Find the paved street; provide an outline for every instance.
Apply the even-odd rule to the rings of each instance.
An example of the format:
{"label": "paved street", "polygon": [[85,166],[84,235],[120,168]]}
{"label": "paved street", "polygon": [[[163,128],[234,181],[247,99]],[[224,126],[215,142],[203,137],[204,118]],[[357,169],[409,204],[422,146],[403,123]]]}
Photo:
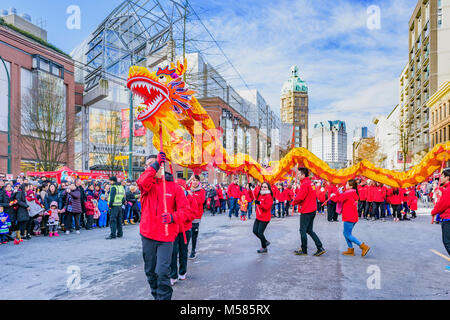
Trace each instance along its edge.
{"label": "paved street", "polygon": [[[315,250],[313,243],[309,242],[309,257],[298,257],[291,252],[299,246],[299,216],[272,220],[266,231],[266,237],[272,242],[268,254],[260,255],[256,253],[260,243],[252,233],[253,221],[243,222],[235,218],[231,220],[222,215],[214,217],[205,215],[201,225],[197,259],[188,263],[188,280],[174,286],[173,299],[248,299],[252,300],[269,299],[450,299],[450,272],[446,272],[447,261],[429,250],[445,253],[442,243],[440,226],[430,224],[430,215],[420,215],[416,220],[396,223],[391,221],[383,222],[360,221],[355,228],[354,235],[373,247],[366,258],[360,257],[360,250],[356,248],[357,257],[345,257],[340,254],[347,247],[342,234],[342,223],[329,223],[323,215],[316,217],[315,228],[328,253],[321,257],[312,257]],[[121,300],[152,299],[144,273],[138,226],[125,226],[125,239],[110,241],[103,240],[108,230],[82,231],[81,235],[62,235],[58,238],[39,237],[18,246],[4,245],[0,247],[3,267],[1,299],[114,299]],[[67,279],[74,276],[67,270],[70,265],[80,269],[80,289],[67,289]],[[376,276],[373,270],[379,270],[379,290],[376,281],[369,281],[369,290],[367,282]]]}

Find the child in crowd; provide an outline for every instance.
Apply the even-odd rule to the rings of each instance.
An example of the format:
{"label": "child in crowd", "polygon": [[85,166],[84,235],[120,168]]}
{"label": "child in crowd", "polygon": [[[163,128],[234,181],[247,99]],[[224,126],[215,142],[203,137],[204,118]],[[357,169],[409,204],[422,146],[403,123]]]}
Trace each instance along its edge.
{"label": "child in crowd", "polygon": [[87,196],[87,200],[85,203],[86,212],[87,222],[86,229],[88,230],[92,229],[93,225],[94,216],[95,212],[95,208],[93,202],[92,203],[93,197],[94,196],[89,196],[91,195]]}
{"label": "child in crowd", "polygon": [[9,229],[11,225],[10,219],[7,213],[4,212],[4,209],[1,205],[0,208],[0,243],[3,244],[7,244],[7,236],[9,233]]}
{"label": "child in crowd", "polygon": [[100,212],[99,225],[100,228],[102,228],[106,227],[107,223],[108,208],[108,204],[106,200],[106,196],[105,194],[101,194],[100,199],[98,203],[98,208]]}
{"label": "child in crowd", "polygon": [[94,224],[93,226],[94,228],[99,227],[100,212],[98,208],[98,201],[97,201],[94,196],[94,199],[92,199],[92,202],[94,206],[94,217],[93,215],[94,220]]}
{"label": "child in crowd", "polygon": [[245,197],[245,195],[242,195],[240,200],[238,200],[238,204],[240,205],[240,212],[241,210],[240,218],[242,221],[246,221],[247,219],[246,215],[247,213],[248,206],[248,202]]}
{"label": "child in crowd", "polygon": [[45,214],[49,216],[48,220],[49,236],[50,237],[56,236],[57,238],[59,236],[57,228],[58,226],[59,221],[58,208],[58,204],[55,200],[50,205],[50,209],[46,212],[48,213]]}

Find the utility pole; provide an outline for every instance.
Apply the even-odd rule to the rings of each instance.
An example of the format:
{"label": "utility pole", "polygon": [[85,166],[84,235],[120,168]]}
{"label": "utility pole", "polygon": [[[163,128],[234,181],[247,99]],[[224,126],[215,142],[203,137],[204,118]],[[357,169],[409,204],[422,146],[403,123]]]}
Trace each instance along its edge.
{"label": "utility pole", "polygon": [[[186,0],[184,8],[183,25],[183,64],[186,56],[186,27],[187,9],[187,2]],[[186,168],[184,168],[183,172],[183,176],[187,181],[188,177],[188,169]],[[183,75],[183,80],[186,84],[186,71]]]}
{"label": "utility pole", "polygon": [[10,74],[7,68],[6,63],[2,57],[0,55],[0,58],[4,66],[7,77],[8,85],[8,139],[8,146],[7,173],[11,174],[11,145],[11,83]]}

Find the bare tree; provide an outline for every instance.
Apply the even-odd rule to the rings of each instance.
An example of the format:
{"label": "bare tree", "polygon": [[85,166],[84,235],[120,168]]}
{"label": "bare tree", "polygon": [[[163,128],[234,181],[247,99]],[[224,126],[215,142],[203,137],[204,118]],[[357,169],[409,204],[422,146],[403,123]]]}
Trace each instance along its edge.
{"label": "bare tree", "polygon": [[22,95],[22,123],[21,127],[22,131],[22,146],[38,163],[39,170],[48,171],[56,171],[63,163],[67,161],[68,147],[74,136],[74,125],[66,122],[66,101],[65,88],[63,80],[51,75],[42,73],[34,74],[33,87]]}
{"label": "bare tree", "polygon": [[414,134],[413,121],[414,123],[414,115],[408,110],[406,116],[405,114],[404,119],[400,119],[400,125],[396,128],[401,153],[403,158],[403,171],[406,171],[407,160],[410,155],[411,149],[411,141],[410,141]]}

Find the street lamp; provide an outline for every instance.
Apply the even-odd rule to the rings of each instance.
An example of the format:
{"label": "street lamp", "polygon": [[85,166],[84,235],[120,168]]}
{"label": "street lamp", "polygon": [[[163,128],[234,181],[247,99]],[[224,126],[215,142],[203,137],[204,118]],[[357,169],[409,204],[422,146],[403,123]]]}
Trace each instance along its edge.
{"label": "street lamp", "polygon": [[7,173],[10,174],[11,172],[11,81],[9,72],[6,66],[6,63],[2,57],[0,55],[0,60],[1,60],[4,66],[6,72],[8,84],[8,150],[7,169]]}

